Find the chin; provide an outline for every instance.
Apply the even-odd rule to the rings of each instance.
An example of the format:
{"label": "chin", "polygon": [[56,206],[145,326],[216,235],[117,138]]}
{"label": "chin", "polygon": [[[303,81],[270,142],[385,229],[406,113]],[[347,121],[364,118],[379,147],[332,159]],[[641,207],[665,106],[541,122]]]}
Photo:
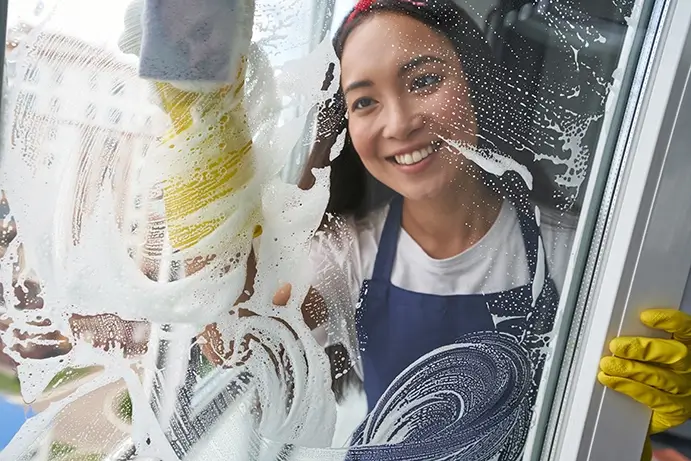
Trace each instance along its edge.
{"label": "chin", "polygon": [[426,189],[412,188],[403,189],[397,192],[406,199],[412,201],[423,201],[432,200],[442,195],[442,191],[438,189]]}

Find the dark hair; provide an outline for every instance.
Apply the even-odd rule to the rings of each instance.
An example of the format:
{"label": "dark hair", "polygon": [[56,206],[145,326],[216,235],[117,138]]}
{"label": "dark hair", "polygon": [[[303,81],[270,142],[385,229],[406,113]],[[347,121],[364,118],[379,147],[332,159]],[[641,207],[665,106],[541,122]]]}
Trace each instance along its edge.
{"label": "dark hair", "polygon": [[[491,149],[511,158],[528,168],[533,178],[533,189],[528,190],[520,176],[512,171],[498,177],[481,170],[483,182],[507,198],[512,196],[524,204],[535,202],[543,206],[565,210],[572,204],[554,185],[544,171],[535,164],[530,151],[521,151],[512,146],[512,139],[506,136],[516,130],[512,125],[516,118],[513,113],[515,107],[519,105],[521,88],[507,84],[505,76],[481,30],[462,8],[452,0],[376,0],[369,4],[360,4],[354,8],[336,33],[333,44],[337,57],[341,59],[346,39],[356,27],[378,12],[391,12],[403,14],[419,21],[447,38],[453,45],[463,66],[462,70],[468,83],[471,103],[475,113],[477,129],[477,144],[479,149]],[[299,186],[304,189],[310,188],[314,181],[311,169],[330,166],[330,193],[326,213],[361,217],[389,200],[394,193],[370,175],[362,163],[347,132],[346,105],[341,87],[336,94],[319,107],[316,138]],[[357,383],[357,375],[352,370],[332,382],[337,399],[342,399],[345,388]],[[337,377],[344,368],[335,369],[337,363],[342,363],[345,350],[341,344],[326,348],[332,363],[332,374]],[[345,131],[343,150],[333,161],[328,160],[339,135]],[[334,77],[331,65],[322,89],[326,91]]]}
{"label": "dark hair", "polygon": [[[566,195],[558,190],[543,169],[534,163],[531,151],[516,150],[511,134],[516,132],[515,121],[520,119],[516,114],[523,91],[518,83],[507,84],[505,73],[497,62],[489,44],[474,20],[452,0],[375,0],[364,8],[360,5],[355,8],[342,24],[334,37],[333,44],[337,57],[341,58],[346,40],[356,27],[378,12],[391,12],[403,14],[421,22],[444,36],[451,42],[460,58],[468,85],[477,125],[477,143],[480,150],[491,149],[511,158],[526,167],[532,173],[533,189],[528,191],[521,178],[513,172],[507,172],[499,178],[482,170],[483,182],[504,196],[521,196],[546,207],[564,210],[573,204]],[[312,169],[330,166],[330,195],[326,211],[334,214],[361,217],[389,200],[394,193],[370,175],[362,163],[347,132],[346,105],[341,87],[336,94],[319,108],[316,139],[300,184],[301,188],[310,188],[313,182]],[[346,134],[343,149],[333,161],[329,161],[330,152],[338,137],[344,130]],[[334,79],[331,67],[323,88],[328,88],[328,79]]]}

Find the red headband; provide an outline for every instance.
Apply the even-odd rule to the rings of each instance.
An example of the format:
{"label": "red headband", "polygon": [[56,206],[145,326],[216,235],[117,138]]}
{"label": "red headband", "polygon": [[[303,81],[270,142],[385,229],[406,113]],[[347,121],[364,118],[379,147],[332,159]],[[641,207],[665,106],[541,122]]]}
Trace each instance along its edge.
{"label": "red headband", "polygon": [[366,11],[370,9],[375,0],[359,0],[351,13],[346,20],[346,24],[351,22],[358,14]]}
{"label": "red headband", "polygon": [[[376,0],[359,0],[351,13],[346,20],[346,24],[350,23],[353,19],[361,13],[366,11],[370,9]],[[427,4],[425,0],[401,0],[402,2],[411,4],[418,7],[423,7]]]}

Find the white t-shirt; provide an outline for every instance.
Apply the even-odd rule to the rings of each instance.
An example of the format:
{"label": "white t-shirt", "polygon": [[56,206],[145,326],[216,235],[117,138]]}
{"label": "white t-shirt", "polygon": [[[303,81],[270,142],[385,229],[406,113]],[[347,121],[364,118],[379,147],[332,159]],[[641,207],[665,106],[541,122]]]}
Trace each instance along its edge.
{"label": "white t-shirt", "polygon": [[[426,254],[405,230],[401,228],[391,279],[393,285],[410,291],[440,295],[477,294],[505,291],[529,283],[530,275],[524,243],[516,210],[509,202],[505,200],[498,217],[489,230],[478,242],[458,255],[445,259],[435,259]],[[333,218],[328,223],[327,230],[318,232],[313,242],[310,255],[314,271],[313,286],[326,300],[330,320],[326,329],[322,327],[314,331],[317,340],[324,345],[344,341],[354,345],[354,314],[363,281],[371,278],[382,232],[388,211],[387,205],[360,220]],[[541,220],[540,229],[547,260],[549,274],[561,293],[578,217],[540,208]]]}

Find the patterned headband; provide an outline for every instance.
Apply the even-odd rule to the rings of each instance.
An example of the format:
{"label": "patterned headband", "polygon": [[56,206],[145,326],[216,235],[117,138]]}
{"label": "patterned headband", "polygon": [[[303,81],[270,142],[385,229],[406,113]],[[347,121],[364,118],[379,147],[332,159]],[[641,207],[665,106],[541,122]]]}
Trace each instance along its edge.
{"label": "patterned headband", "polygon": [[369,10],[374,2],[374,0],[359,0],[358,2],[346,20],[346,24],[350,23],[353,19],[361,13]]}
{"label": "patterned headband", "polygon": [[[355,7],[346,20],[346,24],[350,23],[354,19],[361,13],[365,12],[371,9],[376,0],[359,0]],[[403,3],[408,3],[415,6],[419,7],[423,7],[427,5],[426,0],[399,0]]]}

